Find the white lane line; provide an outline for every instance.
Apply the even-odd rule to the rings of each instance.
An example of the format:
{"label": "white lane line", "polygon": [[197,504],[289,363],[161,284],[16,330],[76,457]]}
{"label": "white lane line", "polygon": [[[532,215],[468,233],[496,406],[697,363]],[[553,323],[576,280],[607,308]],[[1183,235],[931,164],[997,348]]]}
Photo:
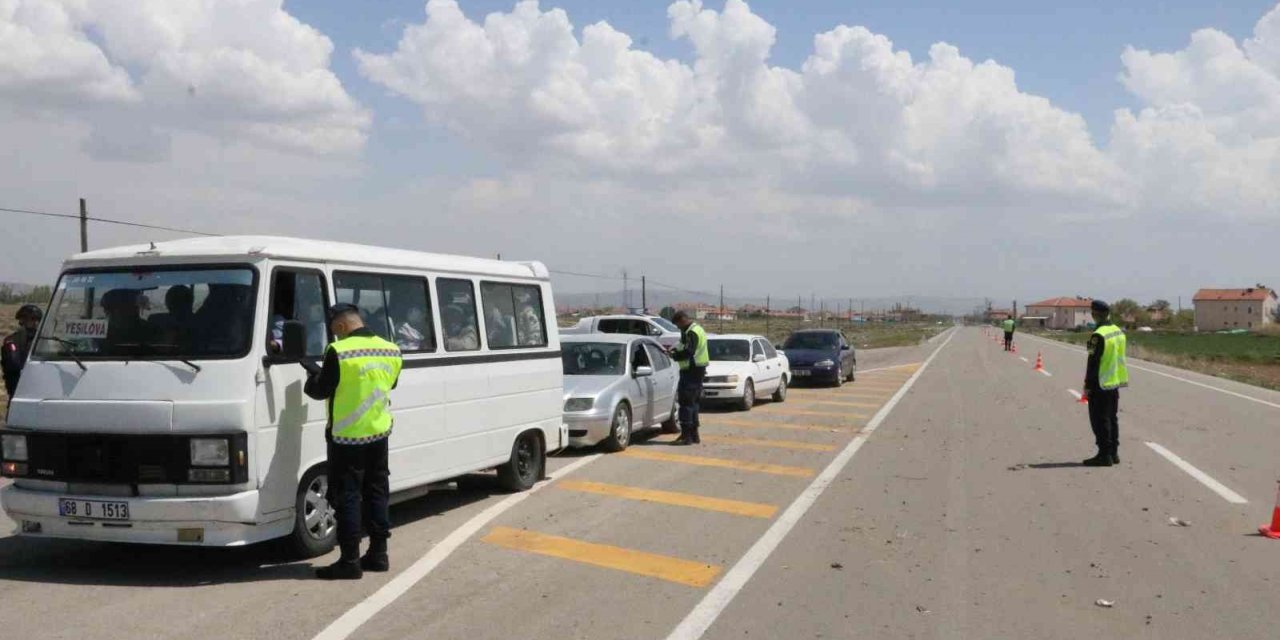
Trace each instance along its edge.
{"label": "white lane line", "polygon": [[[1128,368],[1140,370],[1183,382],[1200,387],[1212,390],[1274,408],[1280,409],[1280,404],[1271,402],[1254,397],[1182,377],[1135,364],[1131,359]],[[1056,341],[1042,338],[1033,338],[1061,348],[1079,353],[1087,353],[1084,349]]]}
{"label": "white lane line", "polygon": [[495,518],[561,477],[565,476],[599,458],[602,454],[595,454],[580,459],[549,474],[548,479],[527,491],[511,495],[476,515],[437,544],[413,564],[363,601],[349,610],[314,637],[314,640],[343,640],[351,636],[358,628],[400,597],[437,567],[465,542]]}
{"label": "white lane line", "polygon": [[1044,369],[1040,369],[1039,372],[1047,377],[1052,377],[1052,374],[1048,371]]}
{"label": "white lane line", "polygon": [[1029,360],[1025,357],[1021,357],[1020,355],[1019,359],[1025,363],[1029,363]]}
{"label": "white lane line", "polygon": [[1196,479],[1230,503],[1237,504],[1245,504],[1249,502],[1243,497],[1157,443],[1151,442],[1145,442],[1147,446]]}
{"label": "white lane line", "polygon": [[760,538],[668,636],[668,640],[697,640],[706,632],[826,489],[832,483],[871,435],[887,417],[896,405],[906,394],[935,358],[949,343],[957,332],[953,329],[951,335],[941,344],[859,433],[791,504]]}
{"label": "white lane line", "polygon": [[1078,400],[1082,397],[1082,392],[1072,389],[1067,389],[1068,394],[1069,393]]}

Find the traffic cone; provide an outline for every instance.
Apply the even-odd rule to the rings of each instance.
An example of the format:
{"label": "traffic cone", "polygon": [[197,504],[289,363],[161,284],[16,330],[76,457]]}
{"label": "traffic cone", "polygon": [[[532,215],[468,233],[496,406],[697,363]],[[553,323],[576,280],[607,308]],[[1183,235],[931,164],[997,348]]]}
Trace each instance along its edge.
{"label": "traffic cone", "polygon": [[1280,488],[1278,488],[1276,505],[1273,509],[1273,517],[1270,525],[1259,527],[1259,533],[1264,536],[1273,539],[1280,539]]}
{"label": "traffic cone", "polygon": [[1077,404],[1088,404],[1087,396],[1086,396],[1083,392],[1083,390],[1078,399]]}
{"label": "traffic cone", "polygon": [[1042,371],[1043,369],[1042,353],[1038,351],[1037,355],[1037,359],[1034,368],[1035,371]]}
{"label": "traffic cone", "polygon": [[1017,349],[1016,342],[1012,342],[1011,345],[1012,348],[1012,352],[1015,356],[1017,353]]}

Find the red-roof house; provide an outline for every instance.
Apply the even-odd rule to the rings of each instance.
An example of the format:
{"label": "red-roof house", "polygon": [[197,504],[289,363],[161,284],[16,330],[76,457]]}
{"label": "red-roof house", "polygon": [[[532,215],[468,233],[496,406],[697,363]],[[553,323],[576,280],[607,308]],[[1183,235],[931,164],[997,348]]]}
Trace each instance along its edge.
{"label": "red-roof house", "polygon": [[1055,329],[1073,329],[1085,326],[1092,321],[1090,310],[1091,298],[1078,297],[1057,297],[1026,305],[1024,315],[1022,319],[1023,324],[1033,324]]}
{"label": "red-roof house", "polygon": [[1276,322],[1277,318],[1277,308],[1280,303],[1274,290],[1260,284],[1253,287],[1242,289],[1200,289],[1193,298],[1195,310],[1195,323],[1197,330],[1252,329]]}

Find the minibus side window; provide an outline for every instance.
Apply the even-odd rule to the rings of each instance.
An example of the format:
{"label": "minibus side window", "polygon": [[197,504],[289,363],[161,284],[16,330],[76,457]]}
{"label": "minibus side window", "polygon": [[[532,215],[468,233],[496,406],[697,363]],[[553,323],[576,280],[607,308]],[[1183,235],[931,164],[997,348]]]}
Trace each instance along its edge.
{"label": "minibus side window", "polygon": [[438,278],[436,285],[439,306],[442,322],[442,331],[445,349],[450,352],[479,350],[480,346],[474,288],[472,282],[468,280]]}
{"label": "minibus side window", "polygon": [[436,350],[435,339],[427,281],[421,278],[402,276],[384,276],[382,280],[388,313],[388,318],[394,330],[394,341],[404,353],[425,352],[432,352]]}
{"label": "minibus side window", "polygon": [[366,328],[388,341],[394,340],[388,315],[381,276],[370,274],[362,274],[346,272],[335,272],[333,276],[337,302],[355,305],[358,309]]}
{"label": "minibus side window", "polygon": [[302,321],[307,331],[306,356],[319,358],[323,356],[328,340],[328,330],[324,315],[327,305],[327,295],[322,274],[314,271],[304,271],[283,268],[274,270],[271,289],[270,326],[268,341],[268,354],[283,353],[283,330],[285,320]]}
{"label": "minibus side window", "polygon": [[491,349],[540,347],[547,344],[540,287],[504,283],[482,282],[481,287],[485,313],[487,339]]}

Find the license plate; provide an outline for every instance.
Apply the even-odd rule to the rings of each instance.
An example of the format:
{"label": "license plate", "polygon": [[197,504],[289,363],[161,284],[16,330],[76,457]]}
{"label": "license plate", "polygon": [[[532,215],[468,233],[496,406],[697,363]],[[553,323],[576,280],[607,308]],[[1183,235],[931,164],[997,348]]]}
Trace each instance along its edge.
{"label": "license plate", "polygon": [[709,397],[714,397],[720,394],[716,391],[712,391],[704,390],[704,396]]}
{"label": "license plate", "polygon": [[60,516],[67,517],[104,520],[111,520],[126,521],[130,519],[128,502],[121,502],[69,499],[59,499],[58,505]]}
{"label": "license plate", "polygon": [[796,370],[792,373],[798,377],[802,377],[810,375],[811,372],[807,370]]}

